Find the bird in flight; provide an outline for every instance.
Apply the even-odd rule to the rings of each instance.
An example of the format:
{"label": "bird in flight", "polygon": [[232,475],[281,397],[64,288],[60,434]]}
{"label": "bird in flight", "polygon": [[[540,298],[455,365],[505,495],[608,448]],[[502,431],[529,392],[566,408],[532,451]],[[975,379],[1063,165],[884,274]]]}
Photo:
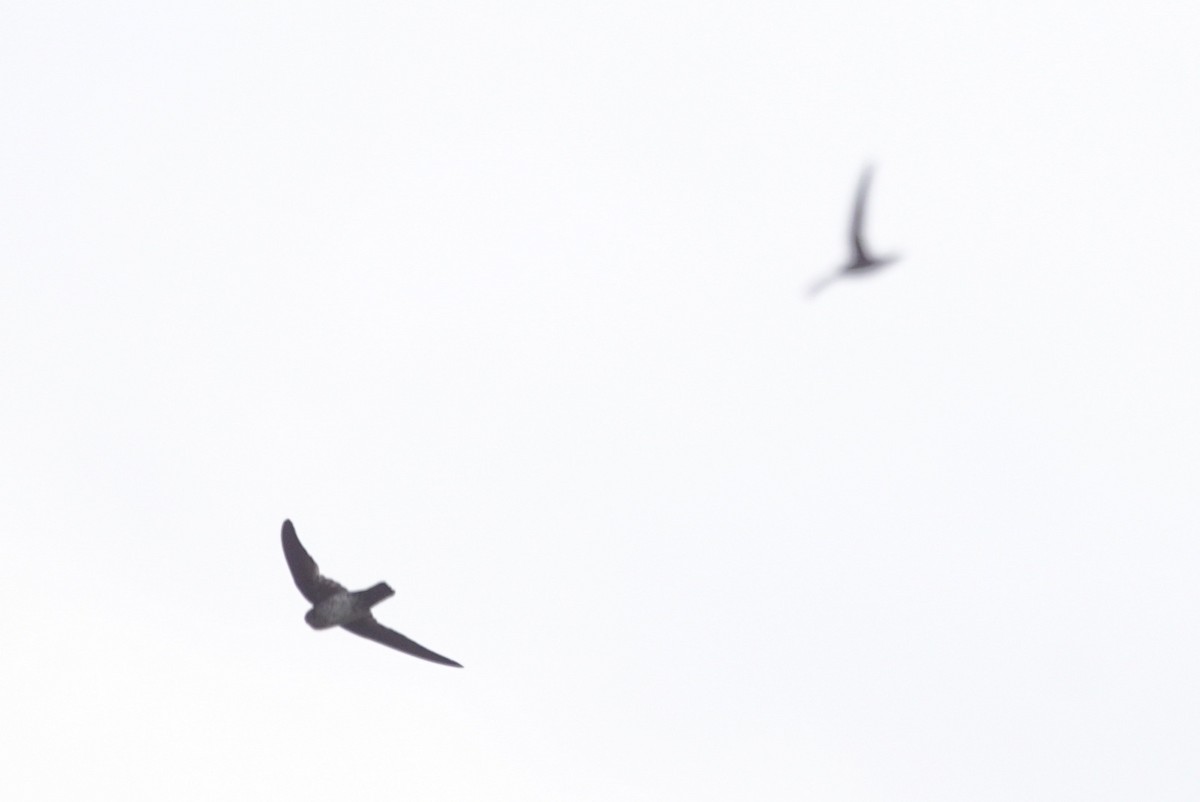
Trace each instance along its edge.
{"label": "bird in flight", "polygon": [[282,529],[282,544],[287,563],[295,583],[301,593],[314,606],[305,614],[305,621],[314,629],[326,629],[338,626],[350,632],[419,658],[449,666],[462,667],[459,663],[436,653],[418,644],[405,636],[382,625],[372,615],[371,608],[396,593],[386,582],[380,582],[365,590],[350,592],[340,584],[320,574],[318,566],[302,545],[290,520],[285,520]]}
{"label": "bird in flight", "polygon": [[810,297],[814,296],[838,278],[845,276],[862,275],[875,271],[898,260],[898,255],[874,256],[869,252],[863,238],[864,211],[873,170],[867,165],[860,178],[851,220],[850,233],[851,259],[836,272],[813,285],[809,293]]}

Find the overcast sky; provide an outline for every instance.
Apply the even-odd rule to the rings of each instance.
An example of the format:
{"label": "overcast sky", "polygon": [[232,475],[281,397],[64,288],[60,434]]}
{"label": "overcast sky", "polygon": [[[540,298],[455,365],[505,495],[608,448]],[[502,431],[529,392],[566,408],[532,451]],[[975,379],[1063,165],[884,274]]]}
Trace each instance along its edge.
{"label": "overcast sky", "polygon": [[[1200,797],[1200,414],[1200,12],[1193,3],[546,2],[498,3],[6,3],[0,14],[0,663],[0,798],[27,800],[395,799],[542,802],[1194,800]],[[376,617],[466,668],[435,666],[338,631],[311,632],[279,547],[285,517],[326,572],[354,589],[386,579],[397,591]],[[875,278],[838,282],[813,302],[804,291],[847,257],[846,225],[858,173],[877,165],[867,224],[871,243],[904,259]]]}

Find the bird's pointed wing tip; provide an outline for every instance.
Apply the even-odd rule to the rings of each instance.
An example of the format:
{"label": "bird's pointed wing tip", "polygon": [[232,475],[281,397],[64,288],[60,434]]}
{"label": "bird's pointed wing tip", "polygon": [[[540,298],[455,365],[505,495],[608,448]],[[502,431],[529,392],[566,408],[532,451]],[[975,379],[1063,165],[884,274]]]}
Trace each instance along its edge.
{"label": "bird's pointed wing tip", "polygon": [[321,575],[317,564],[300,541],[288,519],[284,524],[281,539],[288,568],[297,587],[305,598],[315,604],[336,592],[345,589],[338,583]]}
{"label": "bird's pointed wing tip", "polygon": [[868,163],[863,169],[860,175],[859,184],[860,191],[864,191],[871,183],[875,169],[873,164]]}
{"label": "bird's pointed wing tip", "polygon": [[461,664],[422,646],[404,635],[381,624],[371,616],[341,625],[342,628],[352,633],[421,659],[447,666],[462,668]]}
{"label": "bird's pointed wing tip", "polygon": [[305,563],[311,560],[306,550],[301,543],[294,527],[290,519],[286,519],[282,525],[281,538],[285,552],[289,557],[289,563],[295,557],[302,555],[301,560]]}

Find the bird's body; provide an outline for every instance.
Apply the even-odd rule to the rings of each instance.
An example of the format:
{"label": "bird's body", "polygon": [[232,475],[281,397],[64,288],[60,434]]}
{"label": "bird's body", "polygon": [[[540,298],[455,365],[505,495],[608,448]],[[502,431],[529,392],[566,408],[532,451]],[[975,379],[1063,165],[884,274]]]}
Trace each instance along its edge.
{"label": "bird's body", "polygon": [[396,592],[386,583],[382,582],[364,590],[351,592],[338,583],[320,574],[318,566],[301,544],[290,520],[285,520],[282,531],[282,544],[292,577],[302,594],[314,606],[305,614],[305,621],[314,629],[340,628],[419,658],[446,665],[461,667],[458,663],[421,646],[403,635],[377,623],[370,609]]}
{"label": "bird's body", "polygon": [[380,583],[370,589],[358,592],[338,591],[314,605],[305,617],[306,622],[315,629],[324,629],[347,624],[369,615],[371,606],[395,594],[386,583]]}
{"label": "bird's body", "polygon": [[816,283],[810,290],[810,296],[815,295],[835,280],[845,276],[859,276],[871,273],[898,260],[898,255],[878,256],[872,255],[866,245],[863,234],[866,199],[869,189],[873,169],[869,165],[861,175],[857,189],[850,227],[850,240],[851,258],[835,273]]}

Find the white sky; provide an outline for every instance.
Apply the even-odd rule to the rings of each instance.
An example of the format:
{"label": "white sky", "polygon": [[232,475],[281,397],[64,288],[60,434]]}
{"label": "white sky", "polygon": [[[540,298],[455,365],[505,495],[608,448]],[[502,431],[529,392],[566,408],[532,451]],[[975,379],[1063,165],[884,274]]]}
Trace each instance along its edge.
{"label": "white sky", "polygon": [[[1200,10],[1192,3],[639,3],[8,3],[0,11],[0,552],[1,799],[209,799],[632,800],[1194,800],[1200,797],[1200,509],[1198,505],[1200,289]],[[357,589],[385,579],[398,591],[377,617],[467,668],[448,670],[341,633],[310,632],[278,544],[285,516],[328,574]],[[872,244],[906,258],[873,280],[838,283],[812,304],[802,291],[841,262],[853,185],[867,160],[878,165],[867,225]]]}

